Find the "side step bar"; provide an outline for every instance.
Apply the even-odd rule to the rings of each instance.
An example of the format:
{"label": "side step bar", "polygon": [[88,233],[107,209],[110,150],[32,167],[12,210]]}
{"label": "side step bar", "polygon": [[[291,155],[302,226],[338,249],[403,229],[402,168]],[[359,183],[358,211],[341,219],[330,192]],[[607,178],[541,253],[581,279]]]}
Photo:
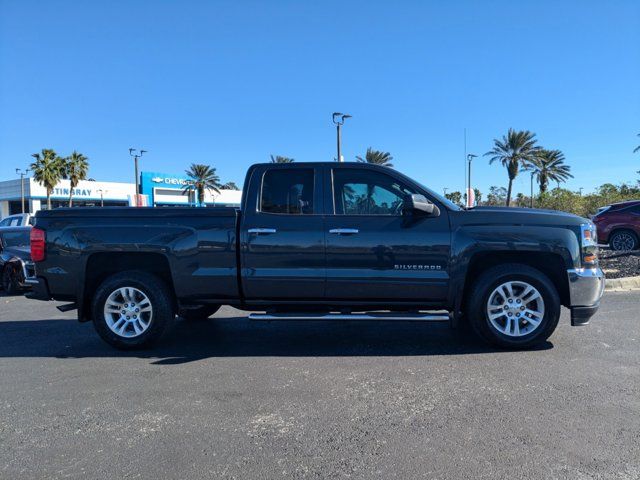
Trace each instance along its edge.
{"label": "side step bar", "polygon": [[404,312],[390,312],[378,313],[380,312],[346,314],[336,313],[319,314],[305,313],[251,313],[248,319],[262,321],[285,320],[336,320],[340,321],[347,320],[383,320],[406,321],[450,321],[449,312],[408,313]]}

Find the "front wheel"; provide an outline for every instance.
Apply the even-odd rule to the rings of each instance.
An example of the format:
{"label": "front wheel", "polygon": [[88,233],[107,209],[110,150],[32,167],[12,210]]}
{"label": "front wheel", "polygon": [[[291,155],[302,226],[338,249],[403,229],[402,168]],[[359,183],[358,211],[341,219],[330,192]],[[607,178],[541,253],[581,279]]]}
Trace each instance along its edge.
{"label": "front wheel", "polygon": [[528,348],[544,342],[553,332],[557,326],[560,314],[560,300],[556,288],[546,275],[531,267],[519,264],[505,264],[491,268],[482,274],[473,284],[468,303],[469,318],[474,331],[482,338],[492,344],[506,348]]}
{"label": "front wheel", "polygon": [[119,349],[129,350],[149,347],[156,343],[171,324],[175,316],[171,295],[165,283],[157,277],[149,273],[137,271],[128,271],[113,275],[105,280],[97,289],[92,302],[93,321],[95,329],[104,341]]}

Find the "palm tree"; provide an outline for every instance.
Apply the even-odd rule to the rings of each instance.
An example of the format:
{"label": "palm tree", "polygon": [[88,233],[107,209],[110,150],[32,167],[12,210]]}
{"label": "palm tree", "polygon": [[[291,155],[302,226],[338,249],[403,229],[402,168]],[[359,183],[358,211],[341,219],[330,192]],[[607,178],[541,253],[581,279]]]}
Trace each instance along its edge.
{"label": "palm tree", "polygon": [[51,210],[51,194],[63,175],[64,167],[64,160],[55,153],[54,149],[42,149],[41,153],[35,153],[30,155],[36,160],[29,166],[33,173],[33,178],[41,185],[46,188],[47,200],[47,208]]}
{"label": "palm tree", "polygon": [[539,184],[540,193],[546,192],[549,181],[556,181],[559,187],[559,182],[564,182],[569,178],[574,178],[570,171],[570,166],[564,163],[565,158],[563,153],[559,150],[553,150],[541,149],[533,160],[532,159],[527,169],[533,172],[536,177]]}
{"label": "palm tree", "polygon": [[216,173],[216,169],[207,165],[199,164],[191,164],[190,169],[185,171],[186,175],[192,180],[184,187],[183,194],[197,191],[198,199],[198,206],[204,206],[205,189],[219,193],[220,183],[220,179]]}
{"label": "palm tree", "polygon": [[540,149],[536,144],[535,134],[529,131],[516,131],[510,128],[506,136],[503,136],[502,140],[494,139],[494,148],[485,154],[485,156],[491,156],[490,164],[498,160],[507,170],[509,180],[506,201],[506,207],[510,205],[513,181],[518,175],[520,168],[526,168],[536,156]]}
{"label": "palm tree", "polygon": [[385,152],[374,150],[370,147],[366,151],[365,157],[356,156],[356,159],[361,162],[379,165],[389,167],[393,167],[393,164],[390,162],[394,159],[389,152]]}
{"label": "palm tree", "polygon": [[[633,151],[633,153],[639,152],[640,150],[640,145],[636,147]],[[638,136],[639,137],[640,137],[640,133],[636,135]]]}
{"label": "palm tree", "polygon": [[81,180],[85,180],[87,177],[89,165],[88,164],[88,158],[82,154],[77,152],[74,150],[70,156],[64,159],[63,174],[63,178],[69,179],[70,183],[69,200],[68,207],[72,207],[73,192]]}
{"label": "palm tree", "polygon": [[231,190],[238,191],[239,189],[239,187],[232,181],[230,181],[220,186],[220,189],[227,190]]}
{"label": "palm tree", "polygon": [[294,162],[294,159],[289,157],[281,156],[278,155],[274,157],[274,155],[270,155],[271,161],[273,163],[290,163]]}

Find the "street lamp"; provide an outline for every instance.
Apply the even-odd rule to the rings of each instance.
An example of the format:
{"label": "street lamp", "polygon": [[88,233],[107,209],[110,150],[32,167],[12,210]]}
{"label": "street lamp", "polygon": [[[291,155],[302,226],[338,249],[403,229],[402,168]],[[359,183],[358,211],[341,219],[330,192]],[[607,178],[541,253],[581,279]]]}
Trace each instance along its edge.
{"label": "street lamp", "polygon": [[135,184],[136,198],[135,203],[137,208],[139,205],[139,188],[138,167],[138,160],[143,154],[148,151],[141,149],[137,154],[137,150],[133,148],[129,148],[129,154],[134,158],[135,170]]}
{"label": "street lamp", "polygon": [[446,197],[447,190],[450,188],[446,187],[443,187],[443,195]]}
{"label": "street lamp", "polygon": [[468,167],[468,181],[467,202],[467,207],[472,207],[471,202],[471,193],[472,189],[471,180],[471,165],[473,158],[475,158],[478,156],[474,154],[469,154],[467,155]]}
{"label": "street lamp", "polygon": [[19,168],[16,168],[16,174],[20,175],[21,187],[21,207],[23,215],[25,212],[25,201],[24,182],[24,176],[31,170],[27,168],[24,171]]}
{"label": "street lamp", "polygon": [[98,189],[100,190],[96,190],[100,193],[101,201],[101,207],[104,207],[104,198],[103,200],[104,194],[108,192],[108,190]]}
{"label": "street lamp", "polygon": [[332,116],[332,122],[336,125],[337,129],[337,161],[342,163],[341,146],[341,127],[344,123],[345,119],[353,117],[351,115],[338,112],[334,112]]}
{"label": "street lamp", "polygon": [[536,171],[531,171],[530,174],[531,174],[530,181],[530,208],[533,208],[533,180],[535,172]]}
{"label": "street lamp", "polygon": [[582,196],[583,192],[583,187],[580,187],[579,190],[579,195]]}

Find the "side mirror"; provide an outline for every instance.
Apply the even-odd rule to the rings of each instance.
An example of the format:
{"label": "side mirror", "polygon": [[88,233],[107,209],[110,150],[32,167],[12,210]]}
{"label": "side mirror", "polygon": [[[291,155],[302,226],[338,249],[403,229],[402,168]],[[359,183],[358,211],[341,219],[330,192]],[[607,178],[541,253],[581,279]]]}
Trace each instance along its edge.
{"label": "side mirror", "polygon": [[436,217],[440,215],[440,211],[438,207],[427,199],[424,195],[418,194],[411,194],[406,197],[403,203],[403,211],[407,214],[421,213],[430,216]]}

